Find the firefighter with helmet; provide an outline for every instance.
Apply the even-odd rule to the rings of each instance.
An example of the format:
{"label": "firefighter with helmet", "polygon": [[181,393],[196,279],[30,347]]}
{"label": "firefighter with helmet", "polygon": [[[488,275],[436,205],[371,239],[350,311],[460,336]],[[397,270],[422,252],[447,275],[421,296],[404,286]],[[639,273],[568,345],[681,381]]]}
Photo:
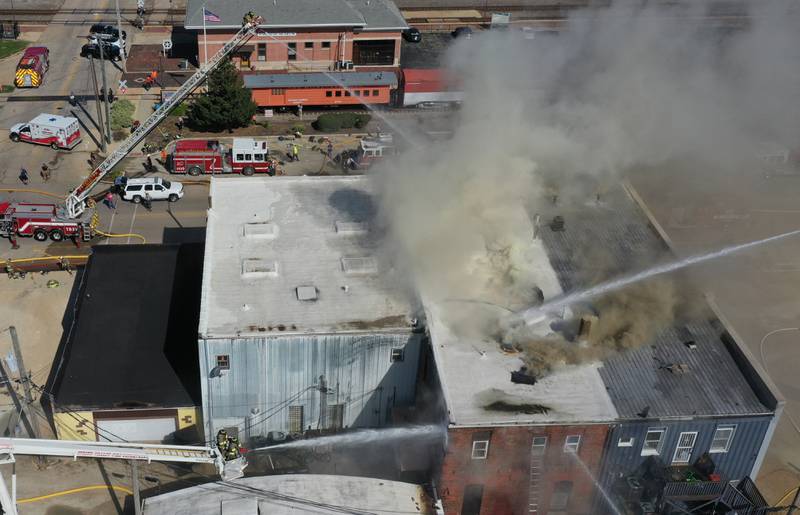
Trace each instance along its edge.
{"label": "firefighter with helmet", "polygon": [[256,19],[256,14],[252,11],[248,11],[244,17],[243,20],[243,24],[246,25],[253,23]]}
{"label": "firefighter with helmet", "polygon": [[228,461],[236,459],[240,456],[240,450],[238,437],[228,437],[227,448],[225,455],[225,459]]}
{"label": "firefighter with helmet", "polygon": [[228,450],[229,440],[227,433],[224,428],[218,431],[216,438],[216,441],[218,449],[225,457]]}

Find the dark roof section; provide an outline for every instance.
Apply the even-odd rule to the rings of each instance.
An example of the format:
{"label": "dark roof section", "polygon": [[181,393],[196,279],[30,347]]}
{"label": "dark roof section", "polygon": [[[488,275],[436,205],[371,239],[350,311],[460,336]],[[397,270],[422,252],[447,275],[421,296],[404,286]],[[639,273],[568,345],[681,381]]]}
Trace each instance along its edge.
{"label": "dark roof section", "polygon": [[343,86],[348,88],[363,86],[384,86],[397,87],[397,77],[394,72],[382,71],[380,72],[353,72],[323,73],[279,73],[271,74],[267,73],[249,74],[244,75],[244,85],[248,88],[287,88],[322,87],[339,88]]}
{"label": "dark roof section", "polygon": [[63,339],[47,387],[54,397],[54,409],[93,409],[194,406],[201,404],[197,347],[197,333],[204,244],[190,243],[177,245],[95,246],[78,292],[75,317],[67,337]]}
{"label": "dark roof section", "polygon": [[391,0],[312,0],[245,0],[188,0],[184,25],[188,29],[202,30],[204,25],[203,14],[203,7],[222,21],[217,22],[205,21],[206,30],[221,29],[239,29],[242,25],[244,15],[250,11],[265,18],[261,27],[268,29],[293,29],[335,27],[353,27],[365,30],[402,30],[407,27],[403,16]]}
{"label": "dark roof section", "polygon": [[[697,416],[744,415],[770,413],[754,390],[758,385],[749,383],[753,372],[740,368],[723,339],[725,329],[709,310],[688,324],[662,330],[649,342],[636,349],[611,356],[599,371],[621,419]],[[662,262],[670,256],[669,249],[630,197],[621,188],[603,196],[595,205],[586,207],[575,213],[561,212],[557,206],[551,207],[542,222],[547,224],[552,216],[563,215],[565,223],[563,231],[554,231],[545,225],[541,232],[552,264],[565,291],[572,291],[588,283],[587,278],[602,276],[615,277],[627,271],[643,269],[648,263]],[[604,268],[590,269],[584,262],[600,262]],[[671,366],[687,365],[686,371]],[[693,350],[685,344],[694,341]],[[592,254],[601,251],[605,256]]]}
{"label": "dark roof section", "polygon": [[414,43],[401,39],[401,45],[400,64],[402,68],[413,68],[432,69],[445,67],[444,59],[447,51],[453,42],[453,37],[448,33],[429,33],[427,32],[422,34],[422,41]]}

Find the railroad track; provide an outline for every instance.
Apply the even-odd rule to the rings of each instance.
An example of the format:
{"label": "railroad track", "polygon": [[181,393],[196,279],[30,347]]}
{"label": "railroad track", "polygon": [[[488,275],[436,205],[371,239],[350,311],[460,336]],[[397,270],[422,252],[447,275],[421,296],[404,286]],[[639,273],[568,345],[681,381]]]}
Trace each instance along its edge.
{"label": "railroad track", "polygon": [[[14,20],[22,24],[54,24],[77,25],[107,22],[116,22],[116,10],[112,8],[97,9],[89,8],[77,8],[73,9],[0,9],[0,21],[10,21]],[[145,15],[145,25],[163,25],[183,20],[185,13],[185,9],[155,9],[147,11]],[[129,22],[135,19],[137,14],[136,9],[128,8],[120,8],[120,14],[124,21]]]}

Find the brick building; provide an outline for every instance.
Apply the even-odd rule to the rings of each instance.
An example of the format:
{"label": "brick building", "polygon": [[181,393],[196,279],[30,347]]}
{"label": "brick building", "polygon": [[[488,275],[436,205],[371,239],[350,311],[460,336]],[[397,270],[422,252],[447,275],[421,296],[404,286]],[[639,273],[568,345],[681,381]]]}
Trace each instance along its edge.
{"label": "brick building", "polygon": [[[188,0],[184,27],[198,32],[199,62],[205,62],[207,50],[209,56],[214,55],[241,27],[243,17],[249,10],[263,17],[264,23],[247,44],[238,49],[232,57],[241,69],[262,72],[303,72],[392,68],[398,67],[400,62],[401,32],[408,27],[401,13],[391,0],[278,0],[274,2],[266,0]],[[204,7],[207,13],[205,23],[203,15]]]}

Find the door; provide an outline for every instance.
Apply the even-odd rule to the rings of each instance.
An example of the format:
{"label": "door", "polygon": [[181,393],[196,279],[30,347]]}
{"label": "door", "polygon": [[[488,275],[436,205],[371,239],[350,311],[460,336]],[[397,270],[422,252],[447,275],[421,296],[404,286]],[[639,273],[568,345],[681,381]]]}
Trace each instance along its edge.
{"label": "door", "polygon": [[250,61],[250,53],[248,52],[242,52],[240,55],[240,60],[242,69],[243,68],[249,68],[251,64]]}
{"label": "door", "polygon": [[476,484],[466,485],[461,512],[461,515],[480,515],[482,502],[483,485]]}
{"label": "door", "polygon": [[98,439],[103,441],[107,438],[113,440],[118,438],[122,441],[154,443],[161,443],[167,435],[174,433],[177,429],[175,416],[167,417],[141,418],[96,419],[98,431],[102,437]]}

